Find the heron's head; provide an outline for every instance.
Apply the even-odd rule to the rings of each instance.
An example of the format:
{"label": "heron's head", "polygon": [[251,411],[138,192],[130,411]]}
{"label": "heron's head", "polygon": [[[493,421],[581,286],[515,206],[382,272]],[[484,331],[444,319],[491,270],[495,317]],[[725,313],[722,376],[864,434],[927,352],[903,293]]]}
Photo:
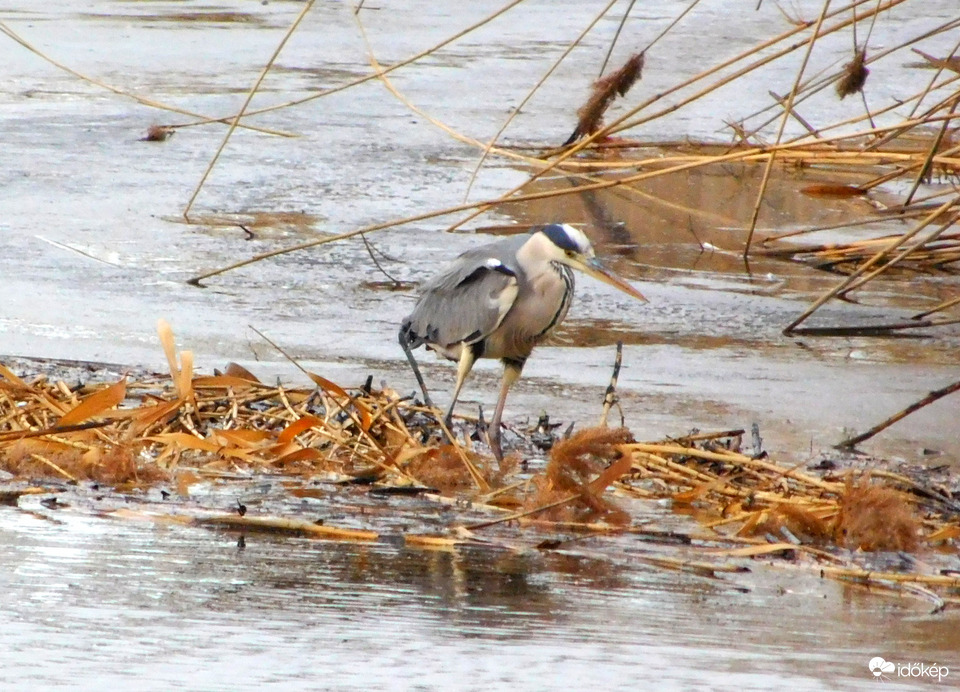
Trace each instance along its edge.
{"label": "heron's head", "polygon": [[639,300],[646,302],[646,298],[628,283],[603,265],[597,258],[591,243],[587,236],[581,231],[568,224],[550,224],[539,230],[547,239],[550,256],[549,260],[566,265],[610,285]]}

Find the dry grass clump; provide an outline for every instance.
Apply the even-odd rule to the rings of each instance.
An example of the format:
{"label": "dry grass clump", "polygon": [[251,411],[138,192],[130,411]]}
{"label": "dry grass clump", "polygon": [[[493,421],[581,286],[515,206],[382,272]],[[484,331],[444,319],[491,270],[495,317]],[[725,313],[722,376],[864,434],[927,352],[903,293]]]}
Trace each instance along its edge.
{"label": "dry grass clump", "polygon": [[316,389],[275,387],[230,374],[196,377],[179,373],[172,383],[159,377],[138,382],[85,386],[73,391],[62,382],[50,383],[42,378],[30,383],[5,379],[0,369],[0,467],[18,475],[44,475],[74,480],[89,479],[118,483],[139,479],[146,482],[183,465],[211,471],[261,470],[292,475],[309,475],[327,471],[342,473],[368,473],[372,467],[383,474],[409,478],[392,461],[423,446],[406,427],[405,420],[415,413],[394,391],[358,391],[355,395],[325,380]]}
{"label": "dry grass clump", "polygon": [[916,552],[920,546],[920,524],[913,506],[905,494],[897,490],[862,479],[856,482],[848,479],[835,503],[805,506],[797,502],[783,502],[768,509],[755,512],[736,533],[740,536],[768,537],[773,540],[798,541],[803,544],[827,545],[832,544],[849,549],[869,552],[882,551]]}
{"label": "dry grass clump", "polygon": [[425,486],[436,489],[444,494],[456,494],[475,488],[475,482],[461,455],[465,454],[474,465],[479,466],[483,460],[477,453],[461,449],[451,444],[447,444],[425,450],[406,466],[406,471]]}
{"label": "dry grass clump", "polygon": [[150,483],[168,479],[168,474],[153,464],[137,464],[136,450],[128,447],[87,445],[83,447],[45,439],[22,439],[0,450],[0,468],[22,478],[39,479],[55,476],[75,481],[86,480],[113,485]]}
{"label": "dry grass clump", "polygon": [[[627,429],[589,428],[555,444],[545,470],[518,482],[511,460],[496,470],[492,460],[442,436],[434,414],[388,390],[377,391],[368,386],[349,391],[308,372],[316,387],[299,389],[265,385],[237,366],[210,377],[193,377],[190,353],[170,354],[171,377],[74,388],[40,377],[28,383],[0,364],[0,467],[22,477],[96,481],[128,490],[163,480],[187,497],[190,485],[204,477],[233,477],[237,472],[310,477],[329,471],[400,489],[423,485],[465,501],[472,511],[487,511],[495,518],[456,528],[444,535],[405,535],[408,544],[445,549],[464,541],[477,541],[476,533],[491,526],[534,520],[539,530],[634,530],[630,513],[609,498],[607,490],[615,484],[620,494],[698,507],[697,515],[715,538],[697,537],[709,552],[725,541],[748,544],[726,552],[743,557],[806,552],[825,576],[881,586],[909,579],[915,592],[939,599],[930,589],[956,587],[956,580],[942,575],[876,573],[860,568],[831,547],[860,551],[918,551],[928,543],[947,549],[958,540],[957,503],[943,494],[927,492],[922,525],[912,503],[895,485],[917,486],[892,474],[857,481],[821,478],[738,452],[743,430],[694,435],[658,444],[635,443]],[[343,527],[320,527],[301,519],[230,514],[208,518],[183,515],[190,523],[246,530],[270,530],[337,540],[375,540],[377,532]],[[645,559],[665,568],[717,570],[718,565],[662,557]],[[548,540],[537,544],[543,550],[564,543]]]}
{"label": "dry grass clump", "polygon": [[[954,536],[960,503],[938,491],[928,489],[918,496],[908,495],[898,488],[921,489],[915,481],[889,472],[875,472],[874,476],[859,479],[819,477],[725,448],[712,438],[698,442],[632,443],[621,448],[633,457],[633,477],[623,485],[628,489],[639,486],[656,489],[643,491],[641,497],[669,498],[678,504],[695,504],[709,527],[726,535],[802,545],[833,546],[862,551],[918,551],[929,542],[941,543],[943,537]],[[921,524],[915,506],[925,496],[925,521]]]}
{"label": "dry grass clump", "polygon": [[630,469],[630,459],[621,453],[619,446],[633,440],[628,429],[591,428],[580,431],[569,438],[558,442],[553,446],[545,474],[534,479],[535,490],[526,501],[526,508],[548,507],[537,518],[553,521],[591,522],[601,518],[609,523],[622,525],[630,522],[630,515],[603,495],[606,488]]}
{"label": "dry grass clump", "polygon": [[390,391],[376,391],[368,386],[351,393],[319,375],[306,373],[316,384],[312,389],[265,385],[237,365],[212,376],[194,376],[192,352],[175,352],[170,326],[162,321],[158,330],[170,367],[170,376],[71,388],[62,382],[48,382],[43,375],[28,383],[0,364],[0,467],[18,475],[44,475],[74,481],[90,479],[113,483],[150,482],[183,465],[213,472],[256,470],[299,475],[328,471],[369,474],[371,467],[384,476],[409,483],[414,480],[395,463],[398,458],[416,456],[426,445],[407,428],[407,422],[423,415],[423,409]]}
{"label": "dry grass clump", "polygon": [[903,493],[892,488],[872,484],[868,478],[855,483],[848,479],[842,495],[833,529],[833,533],[837,544],[852,550],[875,551],[895,551],[916,552],[919,547],[920,524],[913,506]]}

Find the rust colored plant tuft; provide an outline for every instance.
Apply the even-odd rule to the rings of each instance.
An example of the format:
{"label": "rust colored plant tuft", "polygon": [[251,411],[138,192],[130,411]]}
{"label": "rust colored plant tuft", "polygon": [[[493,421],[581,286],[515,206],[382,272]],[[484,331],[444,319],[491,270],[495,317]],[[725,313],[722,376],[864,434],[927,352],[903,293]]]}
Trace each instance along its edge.
{"label": "rust colored plant tuft", "polygon": [[586,102],[578,111],[578,124],[573,133],[563,145],[566,146],[585,136],[595,133],[602,127],[603,116],[617,95],[623,97],[641,77],[644,61],[644,52],[632,55],[621,68],[596,81],[593,85],[590,96]]}
{"label": "rust colored plant tuft", "polygon": [[855,484],[848,479],[840,504],[840,510],[834,525],[834,536],[838,544],[852,550],[875,551],[903,551],[912,552],[917,549],[920,524],[913,507],[904,494],[892,488],[871,484],[867,478]]}
{"label": "rust colored plant tuft", "polygon": [[866,52],[864,48],[856,51],[852,60],[844,66],[844,74],[837,83],[836,90],[841,100],[847,96],[862,91],[870,71],[865,65]]}
{"label": "rust colored plant tuft", "polygon": [[631,469],[630,456],[622,456],[617,446],[633,441],[628,429],[591,428],[580,431],[568,439],[560,441],[554,445],[544,476],[535,479],[536,491],[527,502],[527,508],[533,508],[547,505],[575,494],[576,499],[540,513],[537,518],[552,520],[588,522],[601,518],[611,523],[620,524],[630,523],[629,515],[614,503],[603,497],[604,489]]}

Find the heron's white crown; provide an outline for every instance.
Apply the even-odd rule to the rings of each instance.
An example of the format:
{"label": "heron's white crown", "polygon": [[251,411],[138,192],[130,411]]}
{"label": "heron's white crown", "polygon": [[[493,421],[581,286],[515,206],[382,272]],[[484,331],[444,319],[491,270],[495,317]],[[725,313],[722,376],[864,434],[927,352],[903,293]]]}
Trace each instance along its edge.
{"label": "heron's white crown", "polygon": [[569,224],[551,224],[545,227],[541,231],[551,242],[564,253],[571,252],[590,258],[594,257],[595,253],[589,239],[583,232]]}

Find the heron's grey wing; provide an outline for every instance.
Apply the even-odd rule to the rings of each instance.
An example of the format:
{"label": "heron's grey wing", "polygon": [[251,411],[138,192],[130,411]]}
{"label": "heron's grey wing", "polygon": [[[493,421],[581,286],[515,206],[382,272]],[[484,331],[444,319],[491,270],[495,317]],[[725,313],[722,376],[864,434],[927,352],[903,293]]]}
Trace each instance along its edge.
{"label": "heron's grey wing", "polygon": [[426,284],[414,310],[404,322],[401,331],[412,348],[425,343],[443,348],[462,342],[474,343],[483,339],[496,329],[512,306],[518,291],[517,276],[513,270],[489,253],[473,251],[462,256],[448,270]]}

